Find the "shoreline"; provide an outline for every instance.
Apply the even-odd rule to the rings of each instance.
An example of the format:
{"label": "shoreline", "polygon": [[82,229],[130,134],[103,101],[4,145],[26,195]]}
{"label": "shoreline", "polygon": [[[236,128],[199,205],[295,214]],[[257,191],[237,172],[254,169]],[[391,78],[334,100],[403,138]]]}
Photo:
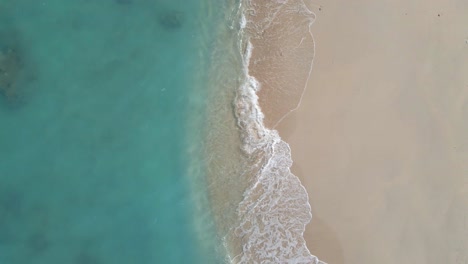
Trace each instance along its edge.
{"label": "shoreline", "polygon": [[[264,1],[246,3],[241,21],[241,42],[245,78],[242,82],[235,99],[235,113],[242,140],[242,148],[253,170],[249,172],[252,183],[243,195],[243,199],[238,208],[240,224],[235,230],[235,236],[241,238],[242,250],[238,256],[240,263],[281,261],[281,262],[324,263],[311,254],[304,241],[304,230],[311,217],[307,193],[297,177],[291,173],[290,168],[292,164],[290,148],[279,136],[276,130],[270,130],[283,118],[297,107],[303,95],[306,83],[310,75],[314,53],[314,43],[310,30],[315,17],[302,0],[292,0],[281,3],[275,3]],[[267,107],[273,103],[274,107]]]}
{"label": "shoreline", "polygon": [[[290,110],[296,107],[303,93],[304,84],[309,76],[313,55],[313,42],[309,30],[314,17],[301,0],[291,0],[284,3],[277,3],[266,1],[249,2],[244,0],[238,10],[230,10],[229,26],[223,29],[224,35],[220,39],[224,44],[214,51],[214,56],[221,67],[214,67],[213,82],[221,87],[212,96],[217,99],[208,108],[209,123],[205,156],[207,161],[210,196],[219,234],[229,253],[227,257],[230,263],[279,262],[322,263],[307,248],[303,237],[304,227],[310,220],[310,207],[305,189],[289,169],[292,163],[289,147],[278,135],[276,131],[268,129]],[[299,57],[307,68],[297,67],[297,75],[284,72],[285,68],[297,62]],[[277,102],[281,99],[283,104],[276,104],[274,108],[267,108],[259,99],[257,92],[262,95],[260,100]],[[282,73],[285,75],[276,86],[272,85],[277,75]],[[298,51],[302,49],[310,51],[308,57]],[[291,96],[288,102],[284,101],[285,93]],[[286,87],[284,82],[295,80]],[[226,102],[233,108],[226,108]],[[275,67],[265,67],[274,63]],[[270,45],[276,40],[277,45]],[[236,49],[232,49],[235,42]]]}

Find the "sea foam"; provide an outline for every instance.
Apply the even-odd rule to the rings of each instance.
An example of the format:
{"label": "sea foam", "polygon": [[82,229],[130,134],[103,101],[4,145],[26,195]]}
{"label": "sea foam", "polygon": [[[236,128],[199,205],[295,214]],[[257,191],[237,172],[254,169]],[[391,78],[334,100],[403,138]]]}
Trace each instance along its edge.
{"label": "sea foam", "polygon": [[[234,236],[240,240],[241,252],[230,260],[234,263],[323,263],[310,253],[307,247],[303,236],[306,224],[312,219],[311,208],[308,202],[308,194],[296,176],[291,173],[290,168],[292,164],[291,153],[289,145],[281,139],[277,131],[266,127],[264,123],[265,116],[260,107],[258,94],[264,84],[261,75],[258,79],[250,72],[252,64],[254,49],[263,47],[256,47],[251,40],[254,34],[263,34],[272,24],[281,22],[274,20],[284,7],[295,12],[305,14],[311,13],[306,7],[302,1],[258,1],[241,1],[240,11],[240,44],[244,73],[237,92],[234,104],[235,114],[241,133],[243,154],[249,157],[252,167],[257,167],[253,174],[251,183],[243,195],[243,199],[237,210],[239,224],[234,230]],[[302,94],[309,76],[312,63],[312,57],[305,66],[309,74],[300,88]],[[246,17],[258,15],[263,16],[260,21],[252,21]],[[308,27],[313,23],[311,18]],[[300,100],[296,100],[296,108]],[[261,14],[258,9],[264,9]],[[310,34],[309,30],[304,34]]]}

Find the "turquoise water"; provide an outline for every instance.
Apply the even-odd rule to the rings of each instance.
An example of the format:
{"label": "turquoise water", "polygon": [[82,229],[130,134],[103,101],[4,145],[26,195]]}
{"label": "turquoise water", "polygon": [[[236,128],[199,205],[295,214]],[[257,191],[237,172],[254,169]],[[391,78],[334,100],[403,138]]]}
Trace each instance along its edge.
{"label": "turquoise water", "polygon": [[[196,81],[203,81],[204,62],[209,56],[210,30],[201,30],[201,25],[209,25],[221,17],[207,15],[205,10],[222,9],[220,5],[198,0],[81,0],[77,1],[57,0],[0,0],[0,48],[3,53],[4,72],[9,70],[8,88],[4,77],[0,93],[0,264],[43,263],[99,264],[104,263],[217,263],[222,259],[206,246],[213,242],[201,241],[196,229],[193,195],[191,175],[187,174],[191,158],[186,151],[191,139],[187,124],[192,119],[193,109],[203,108],[205,90]],[[203,230],[209,230],[211,225],[208,220]],[[203,240],[215,238],[205,234]]]}

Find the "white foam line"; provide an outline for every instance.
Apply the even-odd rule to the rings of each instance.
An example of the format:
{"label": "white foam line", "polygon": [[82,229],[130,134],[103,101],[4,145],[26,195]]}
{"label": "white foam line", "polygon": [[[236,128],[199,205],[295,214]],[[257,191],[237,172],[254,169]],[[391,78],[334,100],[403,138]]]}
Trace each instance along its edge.
{"label": "white foam line", "polygon": [[[250,155],[260,152],[268,158],[266,162],[256,176],[255,183],[244,194],[244,199],[239,205],[240,226],[236,230],[243,243],[243,251],[232,259],[232,263],[269,263],[273,261],[277,263],[323,263],[310,253],[304,239],[305,226],[309,223],[312,217],[308,194],[304,186],[300,184],[300,180],[290,172],[290,167],[292,163],[289,145],[280,138],[276,130],[270,130],[263,125],[263,114],[259,106],[257,92],[260,88],[260,84],[253,76],[249,75],[249,68],[253,47],[250,41],[247,41],[246,51],[241,51],[243,60],[244,72],[244,80],[237,93],[235,101],[235,110],[238,126],[242,129],[243,151]],[[302,219],[298,216],[299,222],[293,217],[296,222],[288,222],[291,213],[295,213],[294,209],[306,209]],[[243,42],[243,32],[247,22],[243,14],[240,23],[240,38]],[[304,95],[305,86],[298,105],[279,120],[274,127],[289,114],[298,108]],[[282,203],[287,205],[292,201],[297,208],[278,208]],[[306,87],[311,74],[313,61],[311,60],[310,69],[306,81]],[[281,240],[282,236],[275,232],[285,232],[286,240]],[[301,1],[303,5],[311,15],[315,15]],[[263,189],[259,194],[251,195],[258,189]],[[309,33],[312,38],[311,27],[313,20],[309,25]],[[281,221],[291,224],[291,226],[285,226]],[[297,193],[288,193],[288,190],[293,190]],[[300,228],[296,230],[296,224],[300,224]],[[277,185],[286,183],[285,187]],[[285,192],[288,197],[280,195]],[[285,247],[283,242],[289,242]],[[296,192],[299,186],[300,193]],[[295,237],[297,233],[301,237]],[[280,239],[275,243],[274,239]],[[240,48],[244,47],[241,42]]]}

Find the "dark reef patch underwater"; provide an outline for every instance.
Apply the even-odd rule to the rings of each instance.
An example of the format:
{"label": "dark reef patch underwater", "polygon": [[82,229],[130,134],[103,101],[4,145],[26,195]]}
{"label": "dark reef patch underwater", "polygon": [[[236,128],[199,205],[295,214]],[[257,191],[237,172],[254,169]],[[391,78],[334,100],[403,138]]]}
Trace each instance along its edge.
{"label": "dark reef patch underwater", "polygon": [[8,48],[0,50],[0,90],[3,96],[4,96],[9,100],[15,97],[17,92],[15,83],[18,73],[20,69],[20,60],[18,55],[16,51],[9,47]]}
{"label": "dark reef patch underwater", "polygon": [[24,76],[21,74],[24,69],[24,63],[21,51],[21,47],[16,35],[13,30],[4,31],[0,29],[0,97],[0,102],[8,106],[9,107],[16,106],[22,96],[21,85],[19,79]]}
{"label": "dark reef patch underwater", "polygon": [[159,21],[162,26],[168,29],[176,29],[181,27],[183,23],[183,19],[184,15],[182,12],[178,11],[168,11],[164,13],[159,15]]}
{"label": "dark reef patch underwater", "polygon": [[147,1],[140,0],[78,1],[48,0],[39,1],[21,0],[0,0],[0,264],[85,264],[222,263],[225,255],[213,249],[219,244],[208,207],[197,200],[206,195],[204,189],[195,188],[203,177],[203,166],[190,154],[202,135],[192,131],[200,131],[204,121],[202,113],[206,102],[205,80],[211,45],[218,19],[222,19],[223,5],[211,0],[169,0]]}

